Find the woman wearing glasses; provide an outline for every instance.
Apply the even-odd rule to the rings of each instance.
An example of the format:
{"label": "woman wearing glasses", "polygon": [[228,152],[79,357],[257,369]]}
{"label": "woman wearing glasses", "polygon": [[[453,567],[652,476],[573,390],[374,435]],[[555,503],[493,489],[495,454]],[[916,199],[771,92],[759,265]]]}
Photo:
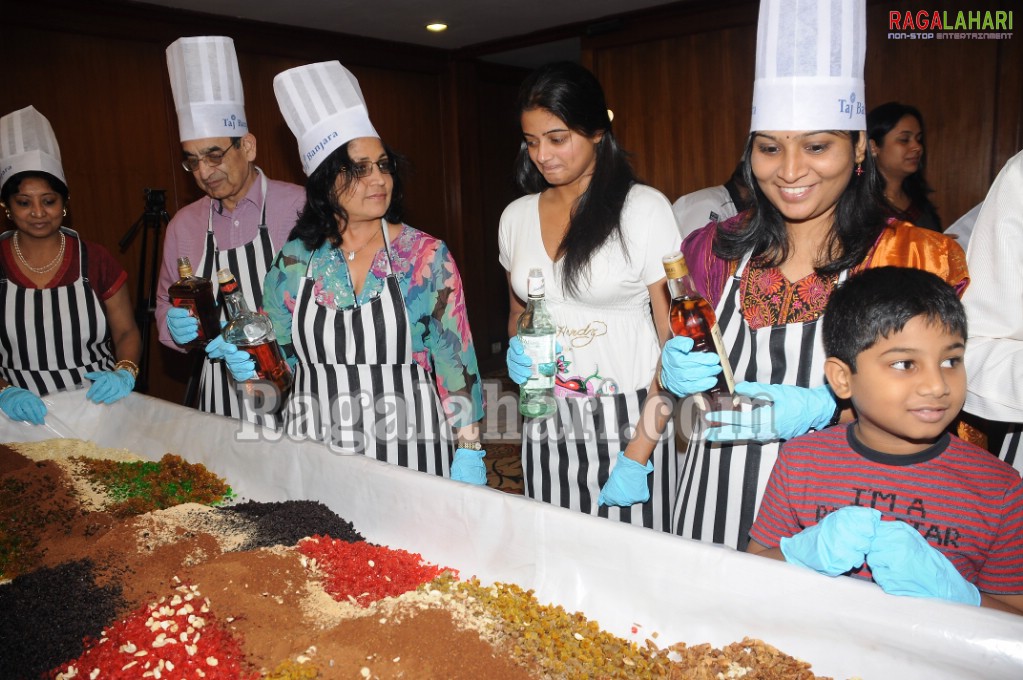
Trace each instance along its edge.
{"label": "woman wearing glasses", "polygon": [[[232,40],[221,35],[180,38],[167,48],[167,60],[178,122],[183,171],[190,173],[205,196],[177,211],[167,227],[157,294],[156,318],[161,343],[176,350],[197,336],[198,322],[184,310],[171,307],[167,290],[179,278],[177,260],[187,256],[195,273],[216,283],[215,271],[225,267],[231,269],[251,310],[262,308],[262,281],[275,255],[285,243],[304,201],[304,191],[297,185],[271,180],[256,166],[257,140],[247,127],[241,83]],[[272,414],[260,415],[246,406],[217,353],[203,357],[199,390],[199,406],[203,411],[243,419],[271,427],[278,426]],[[222,54],[224,59],[211,58]]]}
{"label": "woman wearing glasses", "polygon": [[384,144],[370,122],[357,80],[336,61],[298,67],[277,75],[273,84],[285,119],[297,138],[307,180],[305,205],[289,241],[276,258],[264,282],[264,309],[273,321],[277,338],[295,369],[295,386],[285,408],[285,427],[290,436],[326,441],[333,449],[359,453],[402,466],[478,484],[486,483],[477,423],[483,416],[482,390],[457,267],[444,242],[402,223],[402,160]]}
{"label": "woman wearing glasses", "polygon": [[0,408],[9,418],[43,425],[47,408],[40,397],[52,392],[90,385],[85,397],[96,403],[113,403],[133,391],[142,346],[126,284],[127,273],[103,246],[82,240],[75,232],[63,226],[69,198],[57,143],[48,121],[31,106],[0,117],[0,204],[14,228],[0,236],[0,309],[4,310],[0,331]]}

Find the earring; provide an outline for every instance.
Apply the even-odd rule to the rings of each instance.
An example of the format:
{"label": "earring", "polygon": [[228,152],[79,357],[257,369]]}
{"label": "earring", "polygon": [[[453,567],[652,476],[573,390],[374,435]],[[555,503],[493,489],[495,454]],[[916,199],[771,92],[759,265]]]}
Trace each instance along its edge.
{"label": "earring", "polygon": [[858,177],[862,176],[864,172],[862,167],[862,163],[857,163],[856,170],[855,168],[855,173]]}
{"label": "earring", "polygon": [[66,217],[67,215],[67,210],[65,207],[63,210],[63,216]]}

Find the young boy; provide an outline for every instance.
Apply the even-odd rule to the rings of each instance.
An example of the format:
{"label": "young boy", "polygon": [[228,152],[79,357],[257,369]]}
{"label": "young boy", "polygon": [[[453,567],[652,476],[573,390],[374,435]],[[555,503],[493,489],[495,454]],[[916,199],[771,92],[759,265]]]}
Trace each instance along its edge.
{"label": "young boy", "polygon": [[838,399],[850,399],[858,420],[792,439],[783,445],[771,475],[747,551],[799,564],[833,576],[845,573],[874,581],[887,593],[940,598],[1023,614],[1023,481],[1014,469],[988,452],[946,433],[965,401],[966,379],[963,358],[967,333],[965,312],[953,289],[935,275],[916,269],[883,267],[856,274],[832,294],[823,317],[826,378]]}

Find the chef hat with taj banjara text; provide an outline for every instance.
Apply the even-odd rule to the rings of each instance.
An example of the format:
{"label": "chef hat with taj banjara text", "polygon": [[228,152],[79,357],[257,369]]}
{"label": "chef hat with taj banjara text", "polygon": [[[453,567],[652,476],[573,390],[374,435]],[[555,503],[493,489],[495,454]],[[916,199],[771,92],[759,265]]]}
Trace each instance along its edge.
{"label": "chef hat with taj banjara text", "polygon": [[308,176],[334,151],[354,139],[366,137],[380,137],[372,125],[359,83],[353,74],[335,60],[301,66],[284,71],[274,78],[274,91],[284,119],[296,138],[304,172]]}
{"label": "chef hat with taj banjara text", "polygon": [[244,106],[244,94],[233,39],[222,36],[181,37],[167,48],[166,56],[173,98],[178,121],[180,142],[222,137],[241,137],[249,133]]}
{"label": "chef hat with taj banjara text", "polygon": [[59,147],[53,130],[48,120],[31,105],[3,116],[0,120],[0,187],[11,177],[19,173],[29,171],[42,171],[55,177],[66,185]]}
{"label": "chef hat with taj banjara text", "polygon": [[865,130],[867,109],[865,101],[864,69],[866,42],[866,0],[761,0],[759,15],[751,130]]}

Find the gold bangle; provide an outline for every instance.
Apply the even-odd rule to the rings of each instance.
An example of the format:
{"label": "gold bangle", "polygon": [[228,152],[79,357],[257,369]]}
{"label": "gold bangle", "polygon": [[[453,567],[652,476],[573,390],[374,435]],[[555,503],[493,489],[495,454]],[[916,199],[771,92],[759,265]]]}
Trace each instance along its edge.
{"label": "gold bangle", "polygon": [[134,362],[128,359],[124,359],[117,362],[114,366],[114,370],[125,370],[131,374],[133,378],[137,378],[139,371],[138,365]]}
{"label": "gold bangle", "polygon": [[661,391],[666,392],[668,391],[663,384],[659,370],[655,375],[657,384],[660,390]]}

